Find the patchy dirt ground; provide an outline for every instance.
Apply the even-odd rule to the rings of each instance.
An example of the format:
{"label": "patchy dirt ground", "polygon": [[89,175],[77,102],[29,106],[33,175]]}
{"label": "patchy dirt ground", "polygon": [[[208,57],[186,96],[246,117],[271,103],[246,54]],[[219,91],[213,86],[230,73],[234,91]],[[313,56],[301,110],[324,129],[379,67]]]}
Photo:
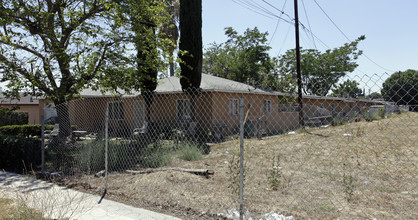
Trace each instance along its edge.
{"label": "patchy dirt ground", "polygon": [[[263,138],[262,140],[252,139],[245,139],[245,163],[246,171],[245,190],[245,209],[250,211],[254,218],[272,211],[299,219],[313,218],[318,219],[353,219],[366,218],[389,219],[418,219],[418,168],[418,113],[406,113],[381,120],[370,122],[363,121],[335,127],[310,129],[306,132],[300,130],[294,134],[287,134]],[[176,167],[214,170],[215,174],[209,178],[188,173],[173,171],[166,171],[147,174],[111,173],[109,177],[109,186],[107,198],[187,219],[223,219],[217,214],[238,206],[238,195],[232,193],[231,186],[231,159],[239,153],[239,140],[232,140],[211,146],[211,152],[199,161],[190,162],[174,159],[168,167]],[[69,182],[68,186],[93,193],[101,193],[104,186],[104,179],[84,176]],[[279,169],[281,176],[275,179],[279,181],[278,190],[273,190],[268,177],[272,171]],[[280,156],[280,164],[272,164],[272,156]]]}

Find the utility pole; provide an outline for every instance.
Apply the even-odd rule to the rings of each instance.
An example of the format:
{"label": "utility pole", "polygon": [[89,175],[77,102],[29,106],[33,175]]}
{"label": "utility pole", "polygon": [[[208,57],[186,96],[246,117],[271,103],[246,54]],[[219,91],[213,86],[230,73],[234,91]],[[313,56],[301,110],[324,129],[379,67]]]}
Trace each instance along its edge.
{"label": "utility pole", "polygon": [[303,108],[302,95],[302,87],[301,70],[300,53],[299,32],[299,28],[298,7],[298,0],[294,0],[294,4],[295,24],[295,29],[296,49],[296,65],[297,75],[298,93],[298,97],[297,101],[300,109],[299,110],[299,125],[304,128],[305,127],[304,122]]}

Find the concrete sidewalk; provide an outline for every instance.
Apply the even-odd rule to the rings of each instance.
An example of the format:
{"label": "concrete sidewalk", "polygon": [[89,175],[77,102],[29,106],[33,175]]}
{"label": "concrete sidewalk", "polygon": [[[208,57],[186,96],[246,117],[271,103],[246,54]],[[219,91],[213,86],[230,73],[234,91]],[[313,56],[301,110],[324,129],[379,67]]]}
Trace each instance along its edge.
{"label": "concrete sidewalk", "polygon": [[88,194],[62,187],[43,181],[31,178],[13,173],[0,171],[0,197],[12,198],[42,212],[47,217],[53,219],[60,219],[67,218],[72,219],[87,220],[98,219],[102,220],[119,219],[123,220],[136,219],[145,219],[178,220],[177,218],[139,208],[132,207],[124,204],[104,199],[99,205],[98,203],[100,196]]}

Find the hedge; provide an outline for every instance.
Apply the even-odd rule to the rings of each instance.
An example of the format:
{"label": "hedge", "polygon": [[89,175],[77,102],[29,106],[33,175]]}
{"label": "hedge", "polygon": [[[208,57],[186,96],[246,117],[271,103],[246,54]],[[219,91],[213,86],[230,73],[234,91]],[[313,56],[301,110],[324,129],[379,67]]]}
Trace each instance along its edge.
{"label": "hedge", "polygon": [[[17,136],[28,137],[41,136],[41,125],[39,124],[36,124],[32,125],[9,125],[0,127],[0,134],[6,135]],[[54,127],[54,125],[46,124],[45,125],[45,130],[52,130]],[[78,126],[72,125],[72,130],[76,130]]]}
{"label": "hedge", "polygon": [[28,122],[28,113],[26,112],[15,112],[8,109],[2,108],[0,108],[0,126],[11,125],[20,125],[27,124]]}
{"label": "hedge", "polygon": [[33,168],[34,169],[41,164],[41,140],[34,138],[26,138],[18,136],[0,135],[0,168],[18,172],[24,169],[28,169],[25,171],[29,171]]}

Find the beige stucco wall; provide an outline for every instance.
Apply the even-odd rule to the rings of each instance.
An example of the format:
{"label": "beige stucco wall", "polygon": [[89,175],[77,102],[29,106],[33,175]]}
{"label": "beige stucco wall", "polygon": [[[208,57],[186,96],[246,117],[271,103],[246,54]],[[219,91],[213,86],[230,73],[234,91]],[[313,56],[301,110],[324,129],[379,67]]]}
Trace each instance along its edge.
{"label": "beige stucco wall", "polygon": [[[15,111],[20,112],[27,112],[28,114],[28,124],[38,124],[40,123],[39,106],[40,105],[24,105],[18,104],[20,105],[16,105],[20,108],[19,109]],[[10,108],[14,106],[15,105],[0,105],[1,107],[6,108]]]}
{"label": "beige stucco wall", "polygon": [[[274,134],[293,129],[298,126],[298,113],[294,112],[280,112],[278,108],[279,101],[279,97],[275,95],[265,95],[241,93],[229,93],[213,92],[213,108],[214,110],[212,114],[213,122],[225,125],[226,126],[225,131],[227,134],[236,133],[238,129],[240,116],[239,114],[233,115],[229,114],[229,108],[228,104],[229,100],[244,98],[244,111],[245,115],[249,121],[259,121],[262,127],[266,130],[267,134]],[[268,99],[271,103],[271,112],[264,112],[264,101]]]}

